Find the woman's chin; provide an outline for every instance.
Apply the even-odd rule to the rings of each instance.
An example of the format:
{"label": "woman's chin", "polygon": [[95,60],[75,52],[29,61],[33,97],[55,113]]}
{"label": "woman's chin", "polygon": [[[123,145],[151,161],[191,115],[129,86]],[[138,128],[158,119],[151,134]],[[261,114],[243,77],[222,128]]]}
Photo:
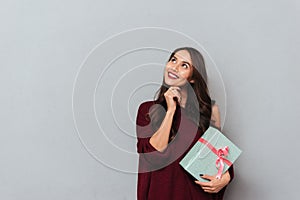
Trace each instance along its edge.
{"label": "woman's chin", "polygon": [[179,87],[179,85],[175,83],[171,82],[167,82],[169,81],[165,82],[165,85],[169,87]]}
{"label": "woman's chin", "polygon": [[188,82],[180,83],[173,81],[164,81],[164,83],[166,86],[173,87],[185,87],[183,86],[187,85]]}

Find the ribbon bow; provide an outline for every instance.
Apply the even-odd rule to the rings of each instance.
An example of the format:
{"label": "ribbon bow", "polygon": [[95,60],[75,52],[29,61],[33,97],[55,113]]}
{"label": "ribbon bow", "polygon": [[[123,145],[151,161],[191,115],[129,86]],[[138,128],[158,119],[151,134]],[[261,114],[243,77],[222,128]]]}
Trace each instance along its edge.
{"label": "ribbon bow", "polygon": [[229,147],[227,146],[223,147],[225,148],[219,149],[217,150],[215,147],[203,138],[200,138],[199,141],[207,146],[214,154],[218,156],[218,157],[216,161],[216,167],[218,168],[218,172],[216,178],[219,179],[220,179],[224,168],[224,163],[228,165],[229,166],[233,165],[232,164],[230,161],[225,158],[228,154],[229,152]]}
{"label": "ribbon bow", "polygon": [[217,155],[218,157],[216,161],[216,167],[218,168],[218,172],[216,178],[219,179],[220,179],[224,168],[224,157],[226,157],[227,156],[229,151],[229,147],[227,146],[223,147],[225,148],[219,149],[218,148]]}

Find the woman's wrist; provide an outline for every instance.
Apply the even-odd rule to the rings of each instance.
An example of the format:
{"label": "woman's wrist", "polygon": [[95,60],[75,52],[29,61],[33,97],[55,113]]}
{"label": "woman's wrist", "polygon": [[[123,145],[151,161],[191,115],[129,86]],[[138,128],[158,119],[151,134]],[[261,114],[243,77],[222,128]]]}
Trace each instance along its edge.
{"label": "woman's wrist", "polygon": [[231,179],[231,177],[228,171],[227,172],[223,174],[223,179],[225,179],[226,183],[226,185],[229,184],[229,183]]}
{"label": "woman's wrist", "polygon": [[175,108],[168,108],[166,114],[167,115],[173,116],[176,110],[176,106]]}

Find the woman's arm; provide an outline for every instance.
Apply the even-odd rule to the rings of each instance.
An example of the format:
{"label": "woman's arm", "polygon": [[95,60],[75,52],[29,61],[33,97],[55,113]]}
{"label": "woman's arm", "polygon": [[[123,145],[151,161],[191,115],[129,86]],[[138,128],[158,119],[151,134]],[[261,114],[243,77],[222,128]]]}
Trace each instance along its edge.
{"label": "woman's arm", "polygon": [[[209,182],[194,181],[200,185],[205,192],[212,193],[216,193],[223,189],[230,181],[231,179],[230,173],[227,171],[221,176],[221,179],[216,179],[216,177],[214,176],[206,175],[200,176],[203,178],[209,180]],[[215,103],[212,107],[212,115],[211,117],[212,125],[221,130],[220,114],[218,106]]]}
{"label": "woman's arm", "polygon": [[150,144],[150,140],[154,133],[153,128],[151,124],[151,120],[149,117],[149,112],[151,107],[154,106],[159,106],[161,105],[156,105],[154,101],[149,101],[141,104],[139,107],[136,120],[137,147],[137,151],[139,154],[139,171],[141,172],[145,171],[149,171],[149,169],[156,169],[161,166],[165,166],[166,162],[167,162],[171,152],[168,148],[163,152],[157,151],[157,149]]}
{"label": "woman's arm", "polygon": [[152,146],[159,151],[163,151],[167,146],[168,145],[169,137],[171,129],[173,118],[175,111],[170,111],[168,110],[159,128],[153,135],[150,139],[150,141],[149,141]]}
{"label": "woman's arm", "polygon": [[181,97],[180,92],[179,93],[180,89],[179,87],[171,87],[165,92],[164,96],[166,100],[167,104],[167,111],[165,116],[159,128],[153,135],[150,139],[150,143],[153,147],[159,151],[163,151],[167,146],[169,141],[169,137],[172,125],[173,117],[175,113],[176,109],[177,103],[174,98],[176,97],[180,102]]}

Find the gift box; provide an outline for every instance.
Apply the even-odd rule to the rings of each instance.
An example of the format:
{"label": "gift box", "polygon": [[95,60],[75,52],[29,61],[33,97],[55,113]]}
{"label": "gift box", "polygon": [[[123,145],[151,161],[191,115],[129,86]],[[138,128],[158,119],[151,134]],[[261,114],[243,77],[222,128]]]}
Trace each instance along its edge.
{"label": "gift box", "polygon": [[203,181],[208,181],[200,177],[200,174],[205,174],[213,176],[216,176],[216,178],[220,178],[223,173],[227,171],[229,167],[233,164],[240,155],[242,151],[225,136],[217,129],[210,126],[202,136],[190,150],[180,162],[181,166],[194,177],[198,180]]}

